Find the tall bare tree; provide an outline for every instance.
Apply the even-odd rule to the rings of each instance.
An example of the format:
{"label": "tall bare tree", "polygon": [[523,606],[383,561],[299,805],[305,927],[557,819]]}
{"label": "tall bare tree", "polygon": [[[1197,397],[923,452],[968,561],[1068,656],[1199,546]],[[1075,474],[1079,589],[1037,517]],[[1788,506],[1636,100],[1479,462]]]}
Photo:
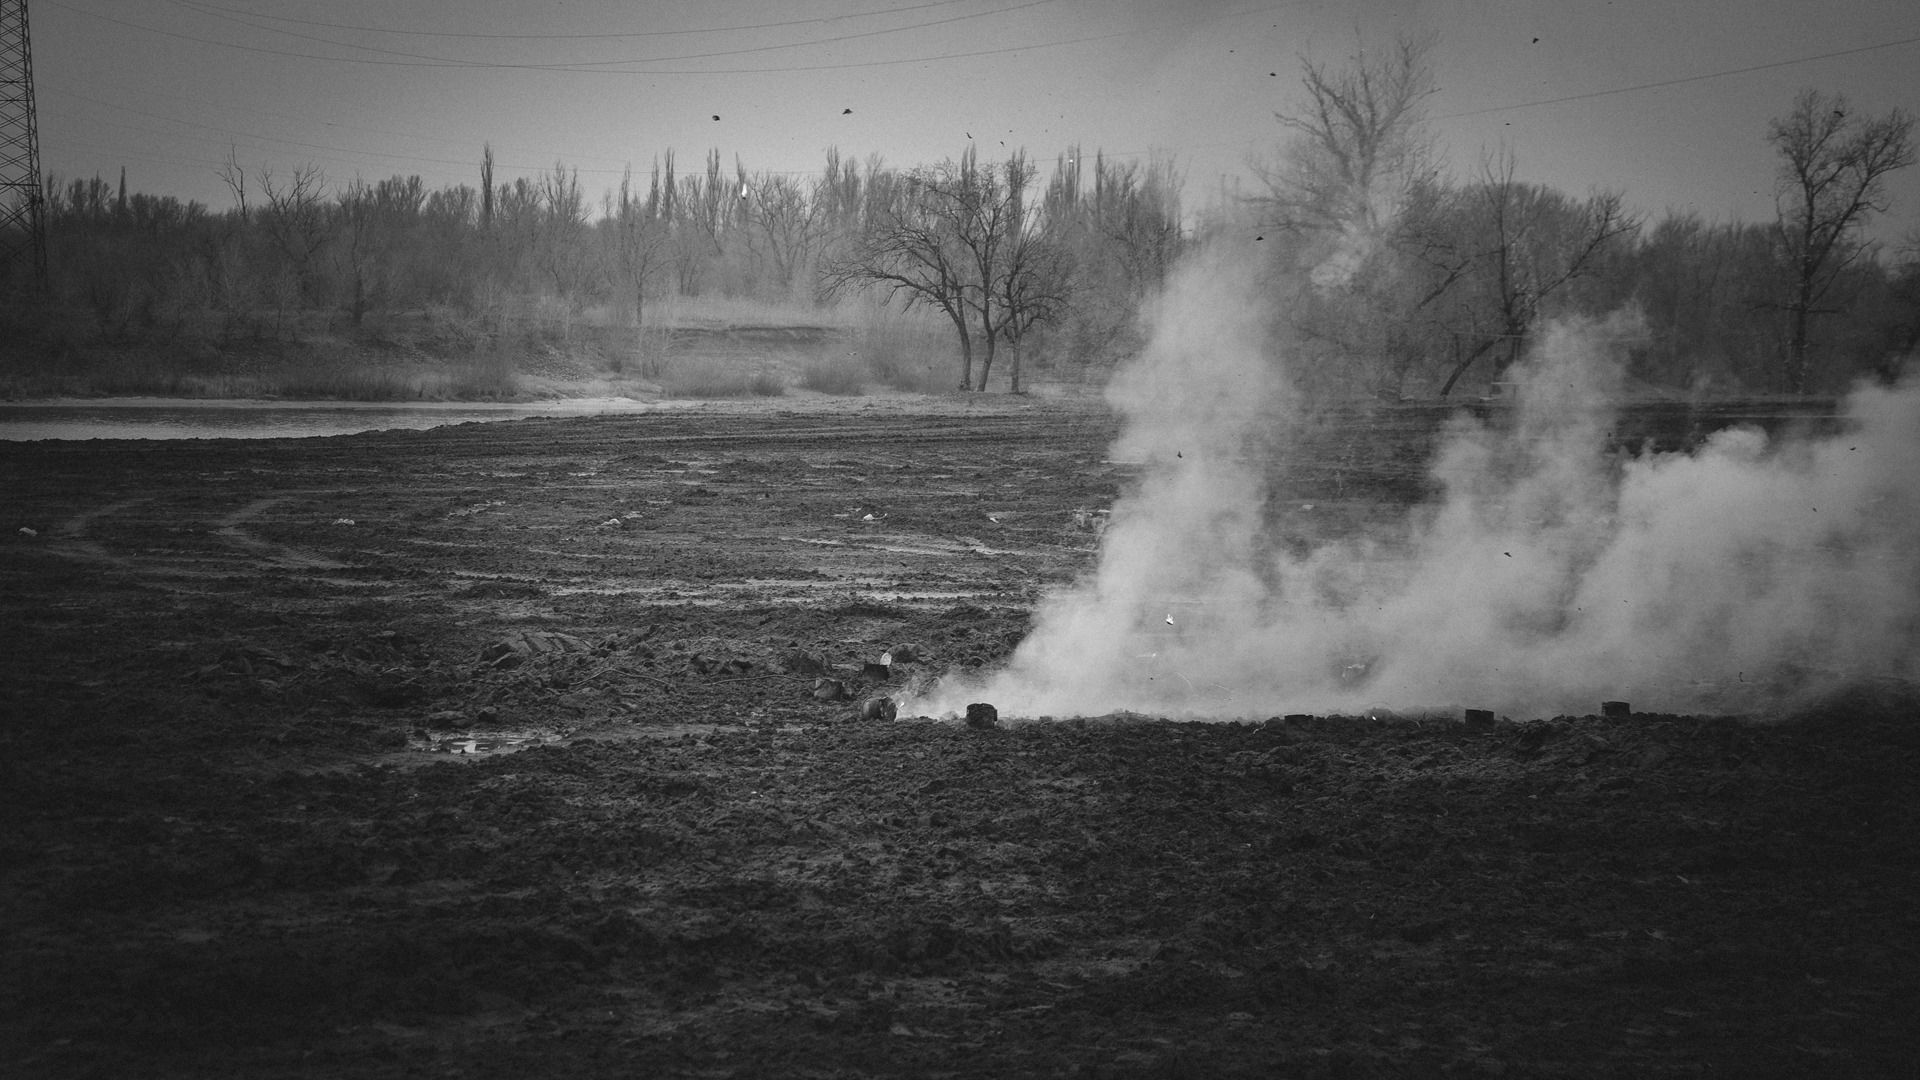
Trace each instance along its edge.
{"label": "tall bare tree", "polygon": [[234,197],[236,214],[241,223],[245,224],[249,221],[250,215],[246,174],[244,168],[238,163],[236,151],[230,143],[229,154],[216,171],[217,175],[228,188]]}
{"label": "tall bare tree", "polygon": [[1438,185],[1438,163],[1422,107],[1433,91],[1432,38],[1400,36],[1384,48],[1361,48],[1338,66],[1304,59],[1301,95],[1293,110],[1275,114],[1285,134],[1277,164],[1253,163],[1263,190],[1249,201],[1259,230],[1268,239],[1278,283],[1295,294],[1284,307],[1299,345],[1302,383],[1314,392],[1396,394],[1405,353],[1410,260],[1402,249],[1411,223],[1407,212]]}
{"label": "tall bare tree", "polygon": [[1788,315],[1785,384],[1789,392],[1803,392],[1808,386],[1810,329],[1813,317],[1845,310],[1835,288],[1848,268],[1872,249],[1858,234],[1870,216],[1887,209],[1886,176],[1914,163],[1913,118],[1899,108],[1879,117],[1853,115],[1845,95],[1827,95],[1809,88],[1797,95],[1791,112],[1772,121],[1767,137],[1782,158],[1776,183],[1777,238],[1786,279],[1784,307]]}
{"label": "tall bare tree", "polygon": [[607,226],[612,232],[615,270],[633,298],[636,326],[644,332],[645,300],[667,263],[666,223],[658,217],[659,200],[653,198],[643,199],[634,191],[630,171],[623,172],[616,202],[610,199]]}
{"label": "tall bare tree", "polygon": [[558,297],[577,307],[583,303],[593,289],[598,268],[586,238],[589,207],[577,173],[557,160],[551,172],[542,174],[539,183],[541,208],[538,258]]}
{"label": "tall bare tree", "polygon": [[1342,68],[1304,59],[1303,101],[1297,110],[1275,114],[1289,134],[1280,165],[1254,162],[1256,175],[1267,191],[1258,198],[1268,225],[1307,234],[1374,233],[1390,222],[1407,196],[1438,173],[1421,103],[1434,92],[1430,60],[1433,38],[1402,36],[1383,51],[1370,54],[1363,48]]}
{"label": "tall bare tree", "polygon": [[479,223],[482,231],[486,232],[492,230],[494,215],[494,157],[490,143],[484,143],[483,148],[480,183],[480,214]]}

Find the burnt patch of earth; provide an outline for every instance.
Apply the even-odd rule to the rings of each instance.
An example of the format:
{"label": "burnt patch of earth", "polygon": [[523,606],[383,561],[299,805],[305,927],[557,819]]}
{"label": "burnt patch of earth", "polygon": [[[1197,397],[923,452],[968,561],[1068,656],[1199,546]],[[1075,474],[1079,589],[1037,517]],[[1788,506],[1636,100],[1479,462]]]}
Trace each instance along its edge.
{"label": "burnt patch of earth", "polygon": [[[1653,714],[1455,722],[1310,716],[1206,725],[1129,716],[1081,720],[882,719],[863,703],[1010,652],[1039,593],[1088,569],[1097,535],[1087,523],[1125,481],[1104,415],[1042,401],[824,411],[760,408],[261,442],[0,444],[8,516],[0,560],[0,1027],[0,1073],[41,1077],[594,1076],[1902,1076],[1911,1068],[1920,995],[1915,699],[1907,686],[1865,685],[1770,722]],[[1432,425],[1413,413],[1371,426],[1373,450],[1297,464],[1294,492],[1353,522],[1420,487],[1408,454]]]}

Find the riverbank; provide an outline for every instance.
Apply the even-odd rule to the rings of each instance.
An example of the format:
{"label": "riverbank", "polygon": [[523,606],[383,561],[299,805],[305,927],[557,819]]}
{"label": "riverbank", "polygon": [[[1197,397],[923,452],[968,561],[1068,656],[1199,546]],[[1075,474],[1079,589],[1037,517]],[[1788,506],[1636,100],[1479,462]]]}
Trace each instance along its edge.
{"label": "riverbank", "polygon": [[951,329],[877,308],[827,309],[748,302],[685,301],[670,305],[644,330],[617,323],[603,313],[504,320],[489,327],[440,312],[393,316],[355,328],[313,318],[284,327],[249,322],[246,330],[177,335],[127,333],[66,338],[26,334],[0,348],[0,401],[140,397],[293,401],[522,403],[579,398],[710,398],[776,396],[797,389],[846,395],[883,391],[934,392],[956,384]]}
{"label": "riverbank", "polygon": [[421,430],[461,423],[641,413],[697,407],[696,400],[599,397],[558,398],[524,403],[488,402],[312,402],[254,399],[128,398],[64,398],[0,403],[0,441],[119,439],[247,439],[327,437],[397,429]]}

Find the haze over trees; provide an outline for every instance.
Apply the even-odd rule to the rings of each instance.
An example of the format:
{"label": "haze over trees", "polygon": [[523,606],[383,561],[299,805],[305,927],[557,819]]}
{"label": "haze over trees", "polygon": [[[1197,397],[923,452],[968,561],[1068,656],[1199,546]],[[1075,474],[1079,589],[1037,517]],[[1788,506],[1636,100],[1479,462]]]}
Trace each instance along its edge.
{"label": "haze over trees", "polygon": [[1673,213],[1651,220],[1629,211],[1625,191],[1565,192],[1521,180],[1525,147],[1482,148],[1467,169],[1449,165],[1426,122],[1432,41],[1406,38],[1335,64],[1308,62],[1295,104],[1275,117],[1273,155],[1255,164],[1255,191],[1190,209],[1172,159],[1121,159],[1071,146],[1045,167],[1020,151],[992,162],[970,147],[949,160],[900,168],[828,150],[814,173],[759,172],[713,148],[689,171],[665,148],[642,177],[629,170],[612,190],[594,193],[567,164],[501,181],[490,146],[481,150],[474,184],[429,188],[417,177],[328,177],[316,168],[249,168],[231,154],[218,171],[233,200],[223,211],[90,178],[50,179],[45,192],[51,276],[44,294],[26,288],[23,267],[7,267],[4,362],[82,368],[94,356],[128,353],[196,361],[314,348],[411,350],[442,357],[560,352],[646,373],[671,300],[712,297],[795,310],[857,296],[934,315],[946,341],[928,361],[949,371],[946,386],[1021,389],[1037,369],[1052,378],[1095,379],[1140,346],[1137,314],[1188,246],[1224,236],[1257,243],[1274,308],[1276,337],[1298,379],[1313,393],[1390,398],[1481,393],[1519,359],[1546,319],[1637,310],[1646,331],[1631,347],[1631,376],[1642,391],[1832,393],[1863,374],[1892,375],[1920,343],[1920,238],[1885,249],[1866,229],[1887,206],[1885,177],[1914,163],[1911,116],[1857,112],[1842,98],[1806,90],[1762,133],[1778,155],[1773,222],[1712,222]]}
{"label": "haze over trees", "polygon": [[1912,244],[1888,260],[1860,232],[1872,215],[1885,209],[1885,175],[1912,163],[1911,119],[1897,111],[1880,118],[1850,115],[1844,101],[1807,91],[1767,134],[1782,157],[1777,222],[1711,224],[1676,214],[1651,223],[1628,211],[1622,192],[1567,193],[1518,180],[1519,149],[1504,146],[1481,152],[1477,166],[1456,181],[1441,169],[1422,109],[1432,90],[1429,39],[1400,39],[1384,50],[1359,52],[1340,68],[1308,61],[1298,106],[1276,118],[1286,136],[1274,160],[1255,164],[1262,189],[1248,200],[1249,227],[1269,244],[1268,268],[1285,302],[1282,316],[1309,389],[1386,397],[1445,395],[1499,381],[1545,318],[1636,309],[1647,328],[1632,350],[1633,375],[1643,388],[1777,392],[1833,391],[1861,373],[1886,373],[1911,351],[1912,296],[1899,288],[1914,277]]}

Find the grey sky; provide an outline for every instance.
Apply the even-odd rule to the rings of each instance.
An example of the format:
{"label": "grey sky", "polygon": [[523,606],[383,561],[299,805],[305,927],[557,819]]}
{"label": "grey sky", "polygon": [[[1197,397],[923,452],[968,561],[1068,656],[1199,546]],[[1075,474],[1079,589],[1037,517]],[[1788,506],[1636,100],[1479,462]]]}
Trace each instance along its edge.
{"label": "grey sky", "polygon": [[[1257,0],[791,0],[378,0],[31,0],[43,167],[64,177],[127,173],[134,189],[229,205],[214,170],[231,149],[250,172],[317,164],[332,181],[417,173],[433,185],[476,182],[481,143],[494,144],[500,180],[566,163],[595,195],[672,148],[682,171],[697,169],[710,147],[754,170],[816,171],[828,147],[906,167],[956,155],[972,140],[990,158],[1023,146],[1045,166],[1071,144],[1137,160],[1158,151],[1179,163],[1190,207],[1205,204],[1225,177],[1248,179],[1248,157],[1273,153],[1279,133],[1272,114],[1297,99],[1301,55],[1336,63],[1361,41],[1383,45],[1396,32],[1435,33],[1438,92],[1427,103],[1442,148],[1456,176],[1505,141],[1524,176],[1579,194],[1610,187],[1651,216],[1672,207],[1714,220],[1770,218],[1774,161],[1763,134],[1801,86],[1848,94],[1857,109],[1920,111],[1920,11],[1907,0],[1841,0],[1835,3],[1507,0],[1260,4]],[[1920,168],[1897,177],[1884,237],[1920,226]]]}

